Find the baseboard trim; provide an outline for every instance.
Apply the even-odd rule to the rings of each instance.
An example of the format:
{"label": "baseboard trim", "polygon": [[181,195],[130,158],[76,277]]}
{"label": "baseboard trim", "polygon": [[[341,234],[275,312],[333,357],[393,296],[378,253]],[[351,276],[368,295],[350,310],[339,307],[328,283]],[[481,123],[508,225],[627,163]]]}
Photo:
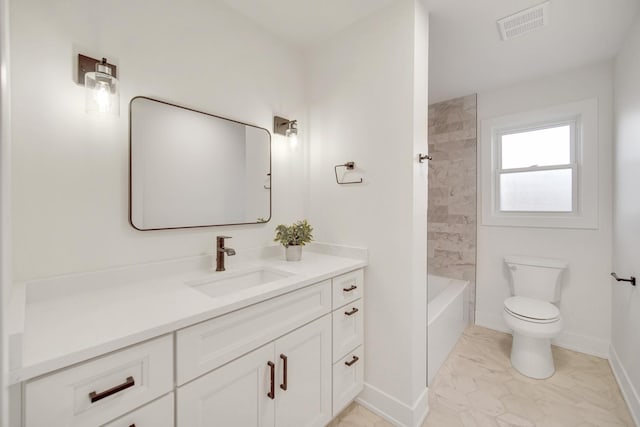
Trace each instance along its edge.
{"label": "baseboard trim", "polygon": [[421,427],[428,414],[428,389],[426,388],[416,400],[412,406],[407,405],[394,397],[369,384],[365,383],[363,391],[356,400],[360,404],[364,407],[380,416],[397,427]]}
{"label": "baseboard trim", "polygon": [[609,363],[623,395],[636,426],[640,426],[640,395],[633,385],[626,371],[623,366],[613,345],[611,345],[610,350]]}
{"label": "baseboard trim", "polygon": [[[611,344],[607,341],[598,338],[572,333],[564,330],[557,338],[552,341],[553,344],[559,347],[603,358],[608,360],[610,352],[609,348]],[[511,333],[511,331],[504,322],[501,315],[490,314],[481,312],[476,312],[476,325],[503,332]]]}

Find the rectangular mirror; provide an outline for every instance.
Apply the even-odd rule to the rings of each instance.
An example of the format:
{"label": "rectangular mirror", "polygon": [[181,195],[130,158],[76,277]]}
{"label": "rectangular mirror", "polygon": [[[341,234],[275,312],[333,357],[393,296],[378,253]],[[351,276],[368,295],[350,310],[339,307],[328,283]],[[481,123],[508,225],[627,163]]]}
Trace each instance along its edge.
{"label": "rectangular mirror", "polygon": [[139,230],[151,230],[259,223],[267,222],[271,215],[271,138],[269,130],[146,97],[134,97],[130,103],[130,221],[133,227]]}

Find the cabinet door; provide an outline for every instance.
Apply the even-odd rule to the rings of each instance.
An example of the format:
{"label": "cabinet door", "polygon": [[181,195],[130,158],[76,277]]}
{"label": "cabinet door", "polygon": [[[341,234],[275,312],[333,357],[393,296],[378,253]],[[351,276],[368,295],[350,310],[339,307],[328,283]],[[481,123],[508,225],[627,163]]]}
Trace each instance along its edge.
{"label": "cabinet door", "polygon": [[330,313],[321,318],[282,337],[275,342],[275,357],[277,361],[276,404],[276,427],[321,427],[327,424],[331,418],[331,401],[332,395],[331,386],[332,376],[331,372],[332,364],[331,334],[332,330]]}
{"label": "cabinet door", "polygon": [[268,344],[177,389],[177,427],[201,427],[224,426],[261,427],[274,427],[274,401],[266,395],[270,392],[271,380],[271,369],[267,362],[273,362],[274,344]]}

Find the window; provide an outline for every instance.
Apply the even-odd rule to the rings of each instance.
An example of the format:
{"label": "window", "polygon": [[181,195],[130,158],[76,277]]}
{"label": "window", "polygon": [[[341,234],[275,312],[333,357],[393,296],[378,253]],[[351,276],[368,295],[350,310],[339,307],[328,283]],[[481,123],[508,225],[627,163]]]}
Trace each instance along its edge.
{"label": "window", "polygon": [[483,225],[527,227],[588,228],[597,228],[598,172],[598,107],[596,98],[535,111],[520,113],[481,121],[480,147],[481,221]]}
{"label": "window", "polygon": [[497,210],[504,212],[544,212],[573,213],[576,206],[576,181],[575,177],[576,167],[575,161],[576,155],[576,121],[569,121],[516,130],[502,131],[497,134],[497,145],[496,149],[497,159]]}

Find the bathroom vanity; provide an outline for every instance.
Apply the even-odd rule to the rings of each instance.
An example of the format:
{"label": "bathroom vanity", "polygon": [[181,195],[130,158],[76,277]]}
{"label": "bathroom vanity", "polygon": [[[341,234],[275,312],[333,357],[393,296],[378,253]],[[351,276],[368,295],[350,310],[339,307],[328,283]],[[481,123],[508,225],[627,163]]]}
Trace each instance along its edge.
{"label": "bathroom vanity", "polygon": [[15,322],[23,324],[23,330],[12,335],[12,380],[14,388],[13,408],[20,407],[21,416],[13,420],[12,427],[107,426],[111,427],[288,426],[324,426],[356,397],[363,387],[363,269],[366,265],[366,250],[352,250],[351,257],[328,255],[327,245],[318,245],[323,253],[306,251],[302,262],[289,263],[272,256],[234,264],[226,272],[211,272],[209,256],[25,283],[22,318],[14,305]]}

